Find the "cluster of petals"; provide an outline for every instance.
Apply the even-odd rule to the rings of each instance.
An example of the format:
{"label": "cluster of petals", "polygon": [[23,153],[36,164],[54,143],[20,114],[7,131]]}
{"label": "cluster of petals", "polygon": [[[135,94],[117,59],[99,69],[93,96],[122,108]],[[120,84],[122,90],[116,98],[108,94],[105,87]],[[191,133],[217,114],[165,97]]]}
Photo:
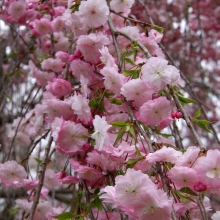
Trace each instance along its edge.
{"label": "cluster of petals", "polygon": [[169,200],[165,192],[157,188],[157,187],[152,181],[147,174],[145,174],[140,171],[136,171],[133,169],[128,169],[124,176],[120,175],[116,177],[115,182],[116,180],[115,186],[107,186],[101,190],[101,194],[100,198],[105,202],[113,205],[113,207],[117,207],[122,210],[129,215],[138,219],[145,219],[154,220],[162,218],[166,220],[170,219],[171,215],[172,200]]}
{"label": "cluster of petals", "polygon": [[160,57],[152,57],[147,60],[147,61],[142,67],[142,76],[141,78],[150,84],[152,88],[156,89],[157,90],[161,90],[163,89],[168,85],[166,84],[170,84],[174,85],[178,84],[180,79],[180,75],[179,70],[175,67],[171,65],[168,65],[168,61]]}

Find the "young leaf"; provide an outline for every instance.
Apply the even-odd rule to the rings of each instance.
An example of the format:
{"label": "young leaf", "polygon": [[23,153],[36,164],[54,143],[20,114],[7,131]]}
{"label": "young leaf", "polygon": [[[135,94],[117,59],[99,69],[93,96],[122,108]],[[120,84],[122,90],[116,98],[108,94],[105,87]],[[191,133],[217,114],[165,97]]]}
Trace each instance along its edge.
{"label": "young leaf", "polygon": [[187,202],[185,201],[189,200],[193,202],[196,203],[193,199],[188,196],[184,195],[186,194],[179,191],[175,191],[175,192],[180,198],[183,202]]}
{"label": "young leaf", "polygon": [[155,25],[150,26],[155,30],[156,30],[160,33],[163,33],[164,29],[165,28]]}
{"label": "young leaf", "polygon": [[53,216],[58,220],[70,220],[76,216],[72,213],[70,212],[65,212],[57,216]]}
{"label": "young leaf", "polygon": [[134,140],[136,140],[136,137],[134,129],[131,125],[129,131]]}
{"label": "young leaf", "polygon": [[138,158],[136,159],[130,159],[127,161],[127,165],[126,168],[128,169],[129,168],[133,168],[137,162],[141,160],[143,158]]}
{"label": "young leaf", "polygon": [[128,123],[119,121],[117,122],[112,122],[108,124],[110,124],[117,127],[124,127],[128,125],[126,124]]}
{"label": "young leaf", "polygon": [[124,58],[124,60],[128,63],[132,65],[137,65],[129,58]]}
{"label": "young leaf", "polygon": [[182,188],[178,191],[182,191],[181,192],[189,194],[193,196],[198,196],[196,193],[189,188],[188,187],[184,187]]}
{"label": "young leaf", "polygon": [[98,209],[102,211],[102,202],[97,196],[93,201],[94,206],[98,208]]}
{"label": "young leaf", "polygon": [[138,70],[124,70],[123,72],[125,76],[131,76],[135,74],[139,74],[140,73],[140,69],[136,69]]}
{"label": "young leaf", "polygon": [[199,108],[195,114],[194,118],[197,118],[201,116],[201,109]]}
{"label": "young leaf", "polygon": [[121,141],[124,134],[125,134],[126,130],[127,129],[123,128],[118,132],[118,135],[115,141],[114,146],[118,144],[116,143],[120,143],[118,142]]}
{"label": "young leaf", "polygon": [[183,103],[189,104],[190,103],[194,103],[192,102],[197,103],[196,101],[189,98],[187,98],[177,93],[178,99]]}
{"label": "young leaf", "polygon": [[206,120],[201,120],[193,119],[193,122],[197,124],[198,126],[204,130],[205,130],[210,133],[212,133],[210,129],[209,131],[209,128],[206,126],[212,123]]}
{"label": "young leaf", "polygon": [[38,164],[42,163],[42,160],[38,159],[39,158],[33,158],[38,162],[36,163],[40,163]]}
{"label": "young leaf", "polygon": [[135,145],[135,148],[137,156],[141,157],[142,156],[138,147]]}
{"label": "young leaf", "polygon": [[13,207],[15,208],[11,208],[9,211],[10,216],[11,215],[15,215],[19,210],[21,208],[17,207]]}
{"label": "young leaf", "polygon": [[113,98],[111,100],[110,98],[110,103],[118,105],[121,105],[124,101],[119,99]]}

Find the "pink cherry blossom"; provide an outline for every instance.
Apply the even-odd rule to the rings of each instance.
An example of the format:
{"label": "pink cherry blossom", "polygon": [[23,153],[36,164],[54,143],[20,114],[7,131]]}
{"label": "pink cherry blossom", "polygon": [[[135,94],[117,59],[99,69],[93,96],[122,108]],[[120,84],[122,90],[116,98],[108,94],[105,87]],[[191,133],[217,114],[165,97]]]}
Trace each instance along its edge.
{"label": "pink cherry blossom", "polygon": [[24,167],[20,165],[15,161],[8,161],[3,164],[0,164],[0,179],[2,183],[3,186],[7,188],[10,187],[16,187],[16,184],[19,183],[23,183],[23,179],[25,179],[27,174],[26,173]]}
{"label": "pink cherry blossom", "polygon": [[132,208],[134,204],[135,204],[138,197],[146,190],[156,190],[156,187],[148,176],[147,174],[144,174],[140,171],[136,171],[133,169],[128,169],[125,175],[124,176],[120,175],[116,177],[115,182],[116,180],[116,185],[115,187],[116,193],[118,200],[118,205],[124,206]]}
{"label": "pink cherry blossom", "polygon": [[51,70],[55,72],[58,72],[64,69],[63,68],[64,63],[60,60],[59,59],[47,58],[49,59],[45,59],[41,64],[41,67],[46,70]]}
{"label": "pink cherry blossom", "polygon": [[149,100],[151,100],[151,95],[152,97],[153,90],[149,88],[149,86],[142,80],[138,78],[139,79],[133,79],[127,82],[122,86],[121,90],[121,94],[125,96],[127,100],[132,100],[134,101],[136,106],[139,107],[141,106]]}
{"label": "pink cherry blossom", "polygon": [[42,18],[39,20],[34,20],[33,25],[34,31],[36,31],[38,35],[39,34],[41,36],[45,35],[52,32],[53,30],[52,31],[52,26],[50,20],[46,18]]}
{"label": "pink cherry blossom", "polygon": [[125,77],[124,75],[118,73],[117,69],[110,67],[104,67],[100,72],[104,77],[104,84],[106,88],[107,89],[113,92],[117,95],[120,95],[120,91],[124,81]]}
{"label": "pink cherry blossom", "polygon": [[179,72],[174,66],[168,65],[168,61],[162,58],[158,57],[152,57],[147,60],[147,62],[142,67],[142,79],[143,79],[147,82],[154,88],[158,90],[164,89],[165,88],[167,84],[175,84],[178,82],[179,76],[180,78]]}
{"label": "pink cherry blossom", "polygon": [[108,135],[107,130],[112,126],[108,124],[105,119],[107,118],[103,117],[101,118],[100,116],[96,115],[94,120],[93,121],[94,128],[95,132],[90,136],[94,139],[95,139],[96,143],[96,149],[100,151],[108,144]]}
{"label": "pink cherry blossom", "polygon": [[194,146],[191,146],[187,148],[186,152],[183,153],[176,162],[176,165],[178,166],[191,167],[195,167],[193,166],[196,161],[196,160],[198,157],[200,151],[198,147]]}
{"label": "pink cherry blossom", "polygon": [[194,185],[198,180],[197,174],[195,170],[191,168],[179,166],[175,166],[168,172],[168,176],[174,184],[176,188],[176,189],[180,189],[184,187],[188,187],[192,189]]}
{"label": "pink cherry blossom", "polygon": [[107,17],[109,13],[109,9],[107,5],[106,0],[100,0],[92,1],[94,0],[90,0],[86,1],[82,1],[80,5],[78,15],[80,19],[81,22],[87,27],[92,28],[96,28],[102,25],[104,25],[107,20]]}
{"label": "pink cherry blossom", "polygon": [[125,1],[117,0],[112,0],[110,3],[111,8],[115,11],[118,12],[124,12],[132,7],[132,6],[134,2],[134,0],[123,0]]}
{"label": "pink cherry blossom", "polygon": [[72,87],[70,82],[63,79],[56,78],[52,81],[54,82],[48,82],[48,85],[46,87],[47,91],[51,92],[54,95],[59,98],[63,96],[65,96],[72,92]]}
{"label": "pink cherry blossom", "polygon": [[76,92],[69,100],[70,104],[71,102],[72,110],[73,108],[75,114],[79,116],[80,120],[85,121],[83,122],[88,123],[91,119],[91,110],[88,104],[89,102],[89,100],[84,97],[80,94],[76,94]]}
{"label": "pink cherry blossom", "polygon": [[21,0],[17,1],[15,1],[11,3],[8,9],[9,14],[15,19],[17,19],[21,17],[25,14],[26,10],[26,5],[25,1]]}
{"label": "pink cherry blossom", "polygon": [[166,98],[167,97],[159,97],[158,99],[150,100],[141,106],[140,111],[140,120],[144,122],[147,125],[157,125],[161,123],[164,120],[170,117],[171,112],[171,108],[170,103]]}
{"label": "pink cherry blossom", "polygon": [[50,189],[53,189],[57,187],[61,186],[61,182],[60,181],[56,176],[55,172],[52,170],[51,169],[47,169],[45,172],[45,176],[44,181],[45,186]]}
{"label": "pink cherry blossom", "polygon": [[204,158],[204,156],[197,159],[195,163],[194,168],[197,172],[199,177],[199,180],[203,183],[213,188],[220,187],[220,151],[216,149],[217,150],[210,150],[208,151],[206,156]]}
{"label": "pink cherry blossom", "polygon": [[92,33],[88,35],[82,35],[78,38],[77,43],[77,47],[81,52],[83,56],[86,61],[94,64],[98,63],[100,59],[100,54],[99,50],[104,46],[109,44],[109,40],[103,33],[99,32],[97,33]]}
{"label": "pink cherry blossom", "polygon": [[164,146],[164,147],[159,150],[157,150],[157,151],[153,153],[149,153],[146,157],[146,160],[150,163],[155,163],[161,161],[175,163],[181,155],[182,153],[170,147],[169,148]]}
{"label": "pink cherry blossom", "polygon": [[76,124],[73,122],[69,121],[65,121],[62,125],[60,130],[58,134],[57,143],[56,149],[61,153],[65,155],[71,155],[77,152],[78,151],[80,151],[83,146],[87,141],[87,138],[82,137],[88,135],[88,132],[86,128],[85,128],[80,124]]}

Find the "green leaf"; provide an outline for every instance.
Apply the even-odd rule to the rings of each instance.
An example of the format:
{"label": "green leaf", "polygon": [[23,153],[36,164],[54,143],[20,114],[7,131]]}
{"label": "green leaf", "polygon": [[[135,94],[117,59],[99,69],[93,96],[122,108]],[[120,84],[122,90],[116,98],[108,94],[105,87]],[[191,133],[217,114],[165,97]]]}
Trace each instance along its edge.
{"label": "green leaf", "polygon": [[41,164],[42,162],[43,161],[37,158],[33,158],[37,161],[37,163]]}
{"label": "green leaf", "polygon": [[112,122],[108,123],[110,124],[117,127],[123,127],[127,126],[127,123],[125,122],[119,121],[117,122]]}
{"label": "green leaf", "polygon": [[181,192],[189,194],[193,196],[198,196],[196,193],[189,188],[188,187],[184,187],[182,188],[178,191],[182,191]]}
{"label": "green leaf", "polygon": [[133,61],[129,58],[124,58],[124,60],[128,63],[132,65],[137,65],[133,62],[135,61]]}
{"label": "green leaf", "polygon": [[197,124],[198,126],[204,130],[205,130],[210,133],[212,133],[210,129],[209,131],[209,128],[206,126],[212,123],[206,120],[201,120],[193,119],[193,122]]}
{"label": "green leaf", "polygon": [[11,208],[9,211],[10,216],[11,215],[15,215],[19,210],[21,208],[17,207],[13,207],[15,208]]}
{"label": "green leaf", "polygon": [[122,54],[126,57],[127,57],[131,56],[133,53],[132,49],[131,51],[127,51]]}
{"label": "green leaf", "polygon": [[197,118],[201,116],[201,109],[199,108],[195,114],[194,118]]}
{"label": "green leaf", "polygon": [[96,197],[93,201],[94,206],[98,208],[98,209],[102,211],[102,201],[98,198],[100,197]]}
{"label": "green leaf", "polygon": [[192,102],[197,103],[196,101],[189,98],[187,98],[177,93],[178,99],[183,103],[189,104],[190,103],[194,103]]}
{"label": "green leaf", "polygon": [[135,145],[135,148],[137,156],[141,157],[142,156],[138,147]]}
{"label": "green leaf", "polygon": [[125,128],[122,128],[118,133],[118,135],[115,141],[114,146],[118,144],[119,142],[120,140],[121,142],[122,138],[126,131]]}
{"label": "green leaf", "polygon": [[118,105],[121,105],[124,101],[119,99],[113,98],[114,99],[110,99],[110,103]]}
{"label": "green leaf", "polygon": [[185,201],[189,200],[193,202],[196,203],[193,199],[186,195],[184,195],[186,194],[179,191],[175,191],[175,192],[180,198],[183,202],[187,202]]}
{"label": "green leaf", "polygon": [[74,213],[69,212],[65,212],[57,216],[53,216],[58,220],[70,220],[75,217]]}
{"label": "green leaf", "polygon": [[160,135],[166,138],[168,138],[174,135],[170,134],[160,133]]}
{"label": "green leaf", "polygon": [[134,129],[131,125],[129,131],[134,140],[136,140],[136,137]]}
{"label": "green leaf", "polygon": [[135,74],[139,74],[140,73],[140,69],[136,69],[138,70],[124,70],[123,73],[125,76],[131,76]]}
{"label": "green leaf", "polygon": [[151,29],[152,27],[153,29],[158,31],[159,33],[163,33],[164,29],[165,28],[155,25],[151,25]]}
{"label": "green leaf", "polygon": [[127,165],[126,168],[128,169],[129,168],[133,168],[136,164],[136,163],[142,159],[143,158],[139,158],[135,159],[130,159],[127,161]]}

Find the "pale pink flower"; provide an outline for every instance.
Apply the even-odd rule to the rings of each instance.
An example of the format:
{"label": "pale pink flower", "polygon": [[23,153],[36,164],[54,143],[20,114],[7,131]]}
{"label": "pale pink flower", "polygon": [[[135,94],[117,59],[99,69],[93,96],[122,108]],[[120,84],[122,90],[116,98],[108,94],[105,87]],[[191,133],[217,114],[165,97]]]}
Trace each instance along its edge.
{"label": "pale pink flower", "polygon": [[3,164],[0,164],[0,179],[2,183],[3,186],[7,188],[10,187],[16,187],[16,184],[19,183],[23,183],[23,181],[26,177],[27,175],[25,170],[24,167],[19,164],[15,161],[8,161]]}
{"label": "pale pink flower", "polygon": [[171,110],[170,101],[167,100],[166,97],[159,97],[159,98],[152,100],[147,101],[146,103],[141,106],[140,111],[140,120],[144,122],[147,125],[157,125],[161,123],[161,121],[162,121],[170,117],[171,113]]}
{"label": "pale pink flower", "polygon": [[212,220],[219,220],[220,218],[220,211],[216,211],[211,217]]}
{"label": "pale pink flower", "polygon": [[55,141],[56,141],[58,137],[58,133],[64,121],[62,118],[56,117],[55,118],[53,121],[51,125],[52,136],[54,140]]}
{"label": "pale pink flower", "polygon": [[180,77],[179,70],[174,67],[175,66],[167,65],[168,61],[160,57],[150,57],[142,67],[142,79],[143,79],[147,82],[154,88],[158,90],[164,89],[165,88],[167,84],[176,84],[178,80]]}
{"label": "pale pink flower", "polygon": [[71,93],[72,89],[71,83],[63,79],[57,78],[56,78],[52,81],[54,82],[48,82],[48,85],[46,87],[47,91],[51,92],[53,95],[59,98],[62,98],[60,97],[65,96]]}
{"label": "pale pink flower", "polygon": [[159,125],[156,127],[160,130],[161,130],[169,126],[173,121],[174,120],[170,117],[167,118],[161,121]]}
{"label": "pale pink flower", "polygon": [[108,47],[104,46],[105,47],[101,47],[103,48],[99,50],[99,51],[101,55],[100,60],[103,61],[101,62],[107,66],[112,67],[114,67],[116,69],[118,68],[116,64],[115,65],[115,60],[113,56],[109,53]]}
{"label": "pale pink flower", "polygon": [[55,72],[59,72],[59,71],[63,70],[63,65],[66,64],[61,61],[62,60],[57,59],[49,58],[47,59],[46,59],[41,63],[41,67],[46,70],[51,70]]}
{"label": "pale pink flower", "polygon": [[109,40],[103,33],[99,32],[97,33],[92,33],[88,35],[82,35],[78,38],[77,45],[77,50],[78,48],[81,52],[85,60],[91,63],[96,64],[100,61],[100,55],[101,57],[99,50],[104,46],[109,44],[110,43]]}
{"label": "pale pink flower", "polygon": [[116,171],[120,164],[112,159],[112,157],[108,156],[108,157],[103,154],[100,153],[94,150],[93,151],[88,153],[87,155],[88,155],[87,159],[86,159],[88,163],[92,165],[96,165],[100,167],[105,172],[109,171],[113,172]]}
{"label": "pale pink flower", "polygon": [[69,54],[65,52],[61,51],[57,51],[59,52],[56,52],[55,57],[56,55],[56,58],[60,59],[62,62],[67,63],[69,60]]}
{"label": "pale pink flower", "polygon": [[60,117],[59,118],[63,117],[64,120],[70,120],[74,115],[74,113],[72,109],[71,110],[71,105],[67,102],[69,101],[64,101],[53,98],[46,99],[48,100],[43,101],[43,112],[47,114],[47,122],[49,123],[53,122],[53,121],[56,117]]}
{"label": "pale pink flower", "polygon": [[118,205],[133,208],[133,206],[136,202],[136,200],[144,191],[149,190],[156,190],[156,186],[152,181],[147,174],[144,174],[140,171],[136,171],[133,169],[128,169],[125,175],[124,176],[120,175],[118,175],[115,179],[116,183],[115,187],[116,193],[118,200]]}
{"label": "pale pink flower", "polygon": [[46,86],[48,82],[48,81],[52,81],[55,77],[55,74],[52,72],[47,72],[43,71],[45,72],[39,70],[35,70],[33,73],[33,76],[36,78],[38,86],[39,85]]}
{"label": "pale pink flower", "polygon": [[192,189],[194,185],[198,180],[197,174],[195,170],[191,168],[180,166],[175,166],[168,172],[168,176],[174,184],[176,188],[176,189],[180,189],[184,187],[188,187]]}
{"label": "pale pink flower", "polygon": [[76,94],[76,93],[69,99],[70,105],[71,103],[71,108],[73,109],[75,114],[78,115],[79,118],[86,123],[88,123],[91,119],[91,110],[88,104],[89,102],[89,100],[85,98],[85,97],[80,94]]}
{"label": "pale pink flower", "polygon": [[131,100],[135,101],[135,105],[138,107],[142,106],[145,103],[149,100],[151,100],[153,91],[154,90],[150,89],[146,82],[138,78],[139,79],[133,79],[127,82],[122,86],[121,90],[121,94],[125,96],[126,99],[131,101]]}
{"label": "pale pink flower", "polygon": [[134,2],[134,0],[112,0],[110,3],[111,8],[116,12],[124,12],[131,8]]}
{"label": "pale pink flower", "polygon": [[[120,28],[119,31],[120,31],[134,38],[134,39],[138,39],[140,36],[139,30],[138,27],[134,26],[130,27],[132,26],[125,26],[127,27]],[[130,40],[129,40],[124,37],[119,35],[117,38],[118,40],[118,44],[119,42],[120,47],[124,48],[128,45],[131,44]]]}
{"label": "pale pink flower", "polygon": [[199,177],[199,180],[203,183],[213,188],[217,188],[220,187],[220,151],[216,149],[214,150],[208,150],[207,155],[198,158],[195,163],[194,168],[197,172]]}
{"label": "pale pink flower", "polygon": [[55,189],[53,188],[61,186],[61,184],[60,180],[56,177],[56,173],[52,170],[50,169],[46,169],[45,174],[44,183],[46,187],[50,189]]}
{"label": "pale pink flower", "polygon": [[177,167],[178,166],[193,167],[195,166],[193,166],[195,162],[199,155],[200,149],[198,147],[194,146],[189,146],[191,147],[188,147],[186,151],[182,154],[176,162]]}
{"label": "pale pink flower", "polygon": [[124,82],[125,76],[121,74],[119,74],[118,70],[113,67],[104,67],[100,72],[104,77],[104,82],[105,88],[111,91],[117,95],[121,95],[120,94],[121,86],[122,88]]}
{"label": "pale pink flower", "polygon": [[95,0],[97,1],[92,0],[88,0],[86,1],[82,1],[79,8],[78,15],[80,19],[81,22],[87,27],[92,28],[96,28],[102,25],[104,25],[107,20],[109,12],[109,9],[107,5],[106,0]]}
{"label": "pale pink flower", "polygon": [[60,130],[58,134],[57,143],[56,149],[61,153],[65,155],[71,155],[82,149],[83,145],[87,143],[87,138],[83,137],[88,135],[88,130],[80,124],[76,124],[73,122],[69,121],[65,121],[62,125]]}
{"label": "pale pink flower", "polygon": [[79,81],[82,76],[84,76],[82,77],[89,79],[87,80],[92,81],[92,78],[94,74],[93,72],[93,68],[90,64],[83,61],[79,59],[75,59],[77,60],[73,60],[70,64],[70,68],[72,72],[72,73]]}
{"label": "pale pink flower", "polygon": [[42,19],[38,20],[37,19],[33,21],[33,28],[34,28],[33,30],[37,32],[40,36],[47,35],[45,34],[51,33],[53,32],[51,22],[49,19],[45,18],[40,18]]}
{"label": "pale pink flower", "polygon": [[22,0],[17,0],[19,1],[15,1],[11,3],[8,9],[8,13],[13,17],[11,18],[17,19],[23,16],[26,12],[26,2]]}
{"label": "pale pink flower", "polygon": [[111,204],[113,204],[114,209],[115,208],[117,207],[116,203],[117,205],[117,197],[115,187],[111,186],[106,186],[106,187],[100,190],[100,194],[101,194],[99,198],[103,200],[103,202]]}
{"label": "pale pink flower", "polygon": [[148,34],[150,38],[154,40],[156,43],[160,43],[161,39],[162,41],[163,35],[164,34],[162,34],[157,31],[153,29],[151,29]]}
{"label": "pale pink flower", "polygon": [[159,150],[157,150],[157,151],[153,153],[149,153],[146,157],[146,159],[150,164],[155,163],[160,161],[167,162],[175,163],[181,155],[182,153],[170,147],[169,148],[164,146],[164,147]]}
{"label": "pale pink flower", "polygon": [[94,128],[95,132],[90,136],[94,139],[95,139],[96,143],[96,149],[100,151],[108,144],[108,135],[107,130],[112,126],[108,124],[105,119],[107,118],[103,117],[101,118],[100,116],[96,115],[94,120],[93,121]]}
{"label": "pale pink flower", "polygon": [[70,161],[71,166],[73,167],[75,172],[77,172],[77,173],[79,177],[79,178],[91,181],[96,181],[102,177],[103,175],[92,167],[85,166],[81,165],[78,165],[76,166],[75,162],[72,158]]}

